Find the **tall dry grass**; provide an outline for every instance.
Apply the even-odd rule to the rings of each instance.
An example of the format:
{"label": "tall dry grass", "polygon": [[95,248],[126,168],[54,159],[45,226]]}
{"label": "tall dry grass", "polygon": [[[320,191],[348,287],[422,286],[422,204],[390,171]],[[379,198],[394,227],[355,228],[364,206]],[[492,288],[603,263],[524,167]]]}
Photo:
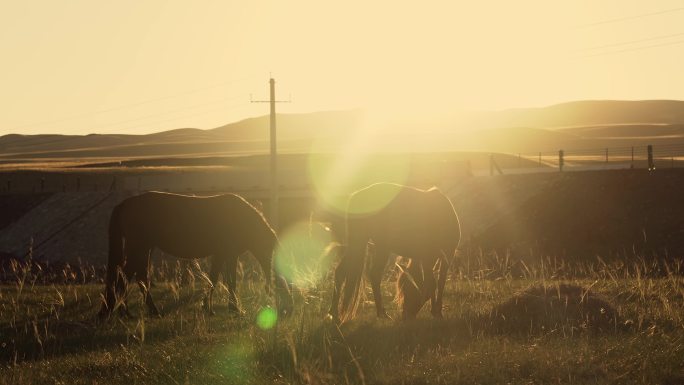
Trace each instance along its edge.
{"label": "tall dry grass", "polygon": [[[38,270],[20,262],[7,267],[0,290],[0,384],[131,384],[308,383],[312,384],[371,383],[465,383],[677,383],[684,380],[684,282],[681,263],[673,260],[593,261],[575,264],[552,258],[528,261],[478,252],[461,254],[453,263],[445,298],[445,320],[435,320],[424,310],[414,322],[377,320],[370,302],[363,302],[359,318],[339,326],[325,316],[329,304],[330,276],[307,276],[295,293],[295,312],[287,319],[279,320],[274,328],[262,330],[255,321],[261,309],[275,304],[265,293],[256,273],[247,268],[242,273],[238,291],[245,316],[228,316],[226,287],[219,286],[214,317],[205,314],[202,304],[206,289],[202,265],[158,267],[152,292],[165,315],[160,319],[148,318],[137,287],[128,294],[132,318],[114,318],[99,324],[95,318],[101,302],[102,284],[81,278],[78,272],[71,279],[50,281],[43,276],[62,277],[71,275]],[[530,287],[557,287],[570,284],[590,289],[613,307],[623,327],[597,332],[572,321],[560,319],[550,326],[499,331],[488,327],[493,309]],[[390,313],[399,316],[400,310],[392,307],[393,275],[389,273],[384,289]],[[98,271],[98,269],[70,267],[73,271]]]}

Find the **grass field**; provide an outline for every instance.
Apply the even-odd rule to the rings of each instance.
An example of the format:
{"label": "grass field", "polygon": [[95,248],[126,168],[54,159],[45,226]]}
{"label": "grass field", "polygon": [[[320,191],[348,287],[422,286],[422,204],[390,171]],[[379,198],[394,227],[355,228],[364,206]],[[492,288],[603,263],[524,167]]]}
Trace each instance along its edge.
{"label": "grass field", "polygon": [[[32,285],[32,275],[17,269],[16,282],[0,285],[0,384],[247,384],[282,383],[339,384],[349,383],[428,384],[636,383],[675,384],[684,383],[684,280],[676,264],[656,266],[643,262],[630,265],[597,263],[574,269],[577,274],[542,266],[527,266],[518,273],[509,266],[455,266],[447,286],[445,320],[433,320],[424,308],[417,320],[408,322],[377,320],[368,301],[357,318],[339,327],[325,317],[329,301],[329,279],[323,279],[297,292],[295,314],[272,325],[259,315],[271,301],[263,292],[263,282],[243,279],[238,287],[245,316],[228,317],[226,290],[221,288],[215,317],[206,316],[202,308],[205,283],[199,278],[179,286],[175,281],[158,283],[152,290],[165,314],[160,320],[146,317],[138,290],[130,291],[131,319],[114,318],[100,324],[94,322],[102,290],[102,284]],[[505,330],[492,328],[491,310],[517,293],[531,286],[544,285],[552,289],[563,282],[584,286],[616,308],[617,321],[611,330],[598,330],[570,318],[550,324],[511,325]],[[386,282],[385,292],[392,315],[400,313],[391,299],[394,291],[393,277]]]}

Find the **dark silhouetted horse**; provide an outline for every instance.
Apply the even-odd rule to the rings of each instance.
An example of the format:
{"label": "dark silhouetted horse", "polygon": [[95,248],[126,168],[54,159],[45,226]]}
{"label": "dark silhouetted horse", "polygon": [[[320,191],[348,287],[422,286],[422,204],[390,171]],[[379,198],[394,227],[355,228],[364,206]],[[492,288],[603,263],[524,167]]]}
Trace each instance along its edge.
{"label": "dark silhouetted horse", "polygon": [[[144,295],[145,302],[153,316],[160,314],[150,295],[150,254],[154,246],[178,258],[193,259],[213,256],[210,277],[212,284],[206,303],[207,310],[211,311],[213,290],[221,271],[228,271],[229,308],[234,311],[239,310],[236,292],[236,268],[239,255],[249,250],[263,269],[266,280],[266,289],[270,292],[272,277],[272,259],[279,242],[275,233],[261,213],[240,196],[232,194],[207,197],[196,197],[157,192],[148,192],[124,200],[113,209],[109,225],[109,251],[104,302],[99,315],[107,316],[119,305],[123,304],[122,310],[126,310],[125,303],[126,284],[135,277]],[[291,311],[292,301],[287,282],[276,273],[276,299],[281,314]]]}
{"label": "dark silhouetted horse", "polygon": [[[448,258],[454,254],[460,240],[460,227],[457,215],[449,199],[436,188],[425,190],[389,183],[379,183],[367,187],[352,194],[348,202],[346,222],[346,240],[342,253],[342,257],[336,269],[330,315],[335,319],[345,321],[353,318],[359,303],[367,254],[370,254],[370,269],[367,275],[371,283],[378,317],[388,317],[383,305],[380,285],[385,267],[391,254],[401,255],[423,266],[435,266],[437,262],[441,261],[434,294],[430,296],[432,314],[436,317],[441,317],[443,293],[448,269]],[[426,274],[427,285],[431,285],[430,280],[434,281],[432,274]],[[367,253],[371,240],[374,245],[374,253]]]}

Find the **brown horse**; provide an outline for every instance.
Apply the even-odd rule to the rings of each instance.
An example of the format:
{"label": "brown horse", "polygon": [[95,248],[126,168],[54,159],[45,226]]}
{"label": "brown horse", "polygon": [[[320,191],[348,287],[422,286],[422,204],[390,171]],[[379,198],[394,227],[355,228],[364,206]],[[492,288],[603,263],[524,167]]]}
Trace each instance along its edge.
{"label": "brown horse", "polygon": [[[238,303],[236,293],[236,271],[238,256],[249,250],[262,267],[267,282],[266,289],[270,292],[272,277],[272,257],[278,245],[276,234],[259,211],[240,196],[232,194],[207,197],[198,197],[156,192],[148,192],[124,200],[113,209],[109,225],[109,252],[106,278],[105,299],[99,315],[107,317],[120,303],[125,312],[125,295],[127,282],[135,278],[144,296],[146,304],[153,315],[160,314],[149,292],[150,280],[149,271],[151,250],[155,247],[178,258],[193,259],[213,256],[210,277],[212,284],[206,303],[207,310],[211,311],[211,297],[221,271],[228,271],[229,310],[238,311]],[[287,282],[280,276],[276,274],[276,300],[281,313],[291,312],[292,300]]]}
{"label": "brown horse", "polygon": [[335,271],[335,278],[330,315],[335,319],[344,321],[353,318],[359,303],[366,257],[369,241],[373,241],[375,252],[371,253],[369,277],[373,293],[378,317],[389,318],[383,306],[380,284],[385,267],[391,254],[400,255],[409,258],[422,266],[433,266],[441,260],[438,280],[435,286],[435,294],[431,296],[431,312],[436,317],[441,317],[443,290],[448,269],[447,257],[453,256],[460,241],[460,227],[457,215],[449,199],[436,188],[425,190],[389,183],[379,183],[367,187],[352,194],[348,202],[346,224],[346,242],[341,260]]}

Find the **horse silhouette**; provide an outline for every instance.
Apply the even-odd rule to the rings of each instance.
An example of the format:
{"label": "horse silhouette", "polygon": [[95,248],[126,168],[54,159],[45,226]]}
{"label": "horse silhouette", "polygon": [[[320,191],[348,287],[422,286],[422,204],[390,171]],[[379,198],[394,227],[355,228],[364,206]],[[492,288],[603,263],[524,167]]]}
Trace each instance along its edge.
{"label": "horse silhouette", "polygon": [[[124,200],[113,209],[109,225],[109,250],[104,301],[99,316],[108,316],[117,306],[122,305],[122,311],[126,311],[125,295],[127,283],[135,278],[144,296],[144,300],[152,315],[160,315],[150,293],[150,252],[155,247],[178,258],[194,259],[212,256],[210,275],[212,284],[205,306],[212,313],[212,294],[220,272],[227,272],[230,311],[239,311],[236,291],[236,269],[239,255],[249,250],[259,263],[266,279],[266,290],[270,292],[272,281],[272,259],[279,242],[274,231],[260,212],[240,196],[233,194],[204,197],[197,197],[158,192],[147,192]],[[281,276],[276,274],[276,299],[280,313],[290,313],[292,304],[292,299],[287,282]]]}
{"label": "horse silhouette", "polygon": [[[371,284],[378,317],[390,318],[384,309],[380,284],[385,267],[391,254],[401,255],[423,266],[433,266],[441,260],[434,295],[430,295],[432,315],[436,317],[441,317],[443,293],[448,267],[447,258],[454,254],[460,240],[460,225],[455,211],[449,199],[436,188],[425,190],[389,183],[377,183],[357,191],[350,196],[347,207],[346,220],[346,242],[342,250],[342,257],[335,271],[332,301],[329,313],[336,320],[346,321],[354,317],[360,300],[367,254],[370,258],[368,277]],[[374,252],[368,254],[369,244],[372,240]]]}

